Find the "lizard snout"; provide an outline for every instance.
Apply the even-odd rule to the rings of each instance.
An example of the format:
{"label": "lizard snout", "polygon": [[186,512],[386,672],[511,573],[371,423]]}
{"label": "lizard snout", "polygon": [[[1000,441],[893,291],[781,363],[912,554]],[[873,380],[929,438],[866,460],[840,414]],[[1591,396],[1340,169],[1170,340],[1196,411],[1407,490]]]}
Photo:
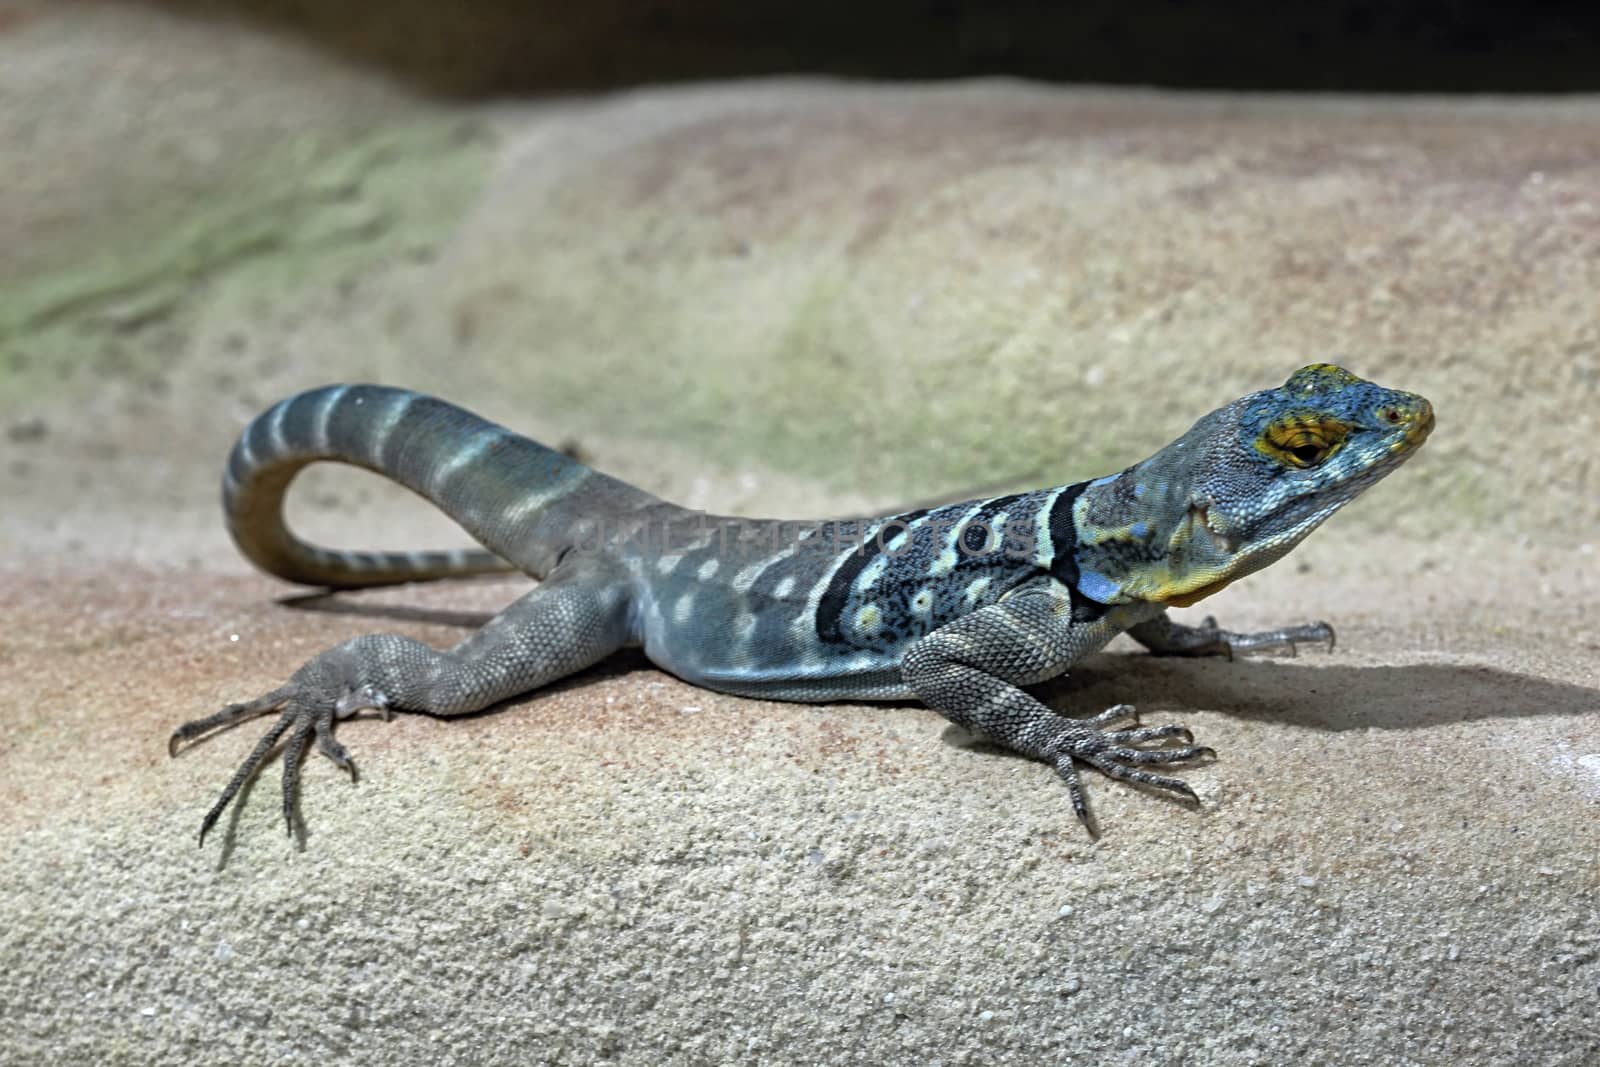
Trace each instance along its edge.
{"label": "lizard snout", "polygon": [[1419,395],[1407,393],[1396,393],[1376,408],[1375,415],[1378,423],[1404,430],[1404,434],[1396,440],[1394,448],[1407,450],[1414,449],[1423,443],[1434,428],[1435,417],[1432,405],[1427,399]]}

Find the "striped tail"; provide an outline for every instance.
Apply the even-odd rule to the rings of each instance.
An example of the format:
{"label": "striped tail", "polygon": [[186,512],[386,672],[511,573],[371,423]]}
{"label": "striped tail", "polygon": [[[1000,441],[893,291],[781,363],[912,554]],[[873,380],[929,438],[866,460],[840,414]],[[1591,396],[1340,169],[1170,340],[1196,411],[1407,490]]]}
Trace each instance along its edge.
{"label": "striped tail", "polygon": [[[304,392],[267,409],[247,426],[231,451],[223,478],[222,499],[228,530],[243,554],[260,568],[287,581],[337,588],[381,585],[520,569],[541,579],[560,555],[572,517],[569,508],[552,508],[579,491],[612,498],[608,505],[649,503],[655,498],[591,469],[555,451],[439,399],[399,389],[370,385],[337,385]],[[316,461],[343,462],[371,470],[409,488],[439,507],[489,550],[381,552],[330,549],[301,541],[287,528],[282,507],[291,480],[304,467]]]}

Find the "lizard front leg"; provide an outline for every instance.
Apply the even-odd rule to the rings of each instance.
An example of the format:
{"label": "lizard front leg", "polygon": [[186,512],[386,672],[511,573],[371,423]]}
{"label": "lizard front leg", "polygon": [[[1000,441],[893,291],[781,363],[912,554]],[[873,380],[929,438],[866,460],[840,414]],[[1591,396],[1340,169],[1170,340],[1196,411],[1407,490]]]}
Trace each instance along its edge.
{"label": "lizard front leg", "polygon": [[1296,655],[1299,642],[1325,643],[1331,651],[1336,639],[1332,627],[1322,621],[1265,631],[1236,632],[1219,629],[1214,617],[1208,616],[1199,628],[1172,622],[1164,612],[1155,618],[1129,628],[1126,632],[1156,656],[1223,656],[1231,660],[1236,654],[1272,650],[1285,650],[1289,656]]}
{"label": "lizard front leg", "polygon": [[[1073,619],[1067,591],[1052,583],[1026,586],[997,603],[961,617],[929,633],[908,650],[902,662],[902,678],[920,699],[955,723],[1019,753],[1050,763],[1065,781],[1074,811],[1091,834],[1095,834],[1074,763],[1085,762],[1111,777],[1198,800],[1192,789],[1179,779],[1144,770],[1145,766],[1179,763],[1214,754],[1211,749],[1195,745],[1188,729],[1178,726],[1107,728],[1135,717],[1131,705],[1117,705],[1085,721],[1063,717],[1020,688],[1056,676],[1105,639]],[[1142,743],[1175,740],[1178,747],[1141,748]]]}
{"label": "lizard front leg", "polygon": [[313,736],[321,753],[354,775],[354,766],[345,748],[332,736],[335,721],[372,707],[388,718],[394,709],[448,716],[473,712],[587,667],[621,647],[627,641],[627,586],[621,575],[581,563],[565,571],[559,567],[550,578],[456,646],[444,652],[399,634],[376,634],[355,638],[313,657],[282,686],[261,697],[180,725],[169,739],[169,753],[175,755],[182,742],[263,714],[280,713],[278,720],[245,759],[201,822],[200,843],[242,786],[264,764],[285,735],[282,811],[291,835],[297,826],[299,769]]}

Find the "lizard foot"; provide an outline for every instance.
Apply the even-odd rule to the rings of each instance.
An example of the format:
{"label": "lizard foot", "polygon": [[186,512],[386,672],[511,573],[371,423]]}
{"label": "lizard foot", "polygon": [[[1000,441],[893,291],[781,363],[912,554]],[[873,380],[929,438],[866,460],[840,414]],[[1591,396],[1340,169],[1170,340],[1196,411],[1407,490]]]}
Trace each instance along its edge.
{"label": "lizard foot", "polygon": [[[1217,755],[1211,748],[1195,745],[1189,729],[1174,725],[1139,727],[1134,706],[1119,703],[1089,720],[1064,720],[1058,732],[1045,743],[1045,756],[1066,783],[1074,812],[1093,837],[1099,836],[1084,799],[1076,765],[1080,760],[1112,778],[1177,795],[1197,805],[1200,800],[1191,787],[1180,779],[1144,770],[1144,766],[1174,764]],[[1175,739],[1180,743],[1175,747],[1138,748],[1148,742],[1164,742]],[[1130,719],[1134,725],[1110,731],[1105,727]]]}
{"label": "lizard foot", "polygon": [[1329,652],[1335,648],[1335,634],[1331,625],[1322,621],[1270,630],[1250,632],[1236,632],[1220,629],[1214,616],[1207,616],[1199,627],[1187,628],[1172,627],[1173,645],[1155,654],[1197,656],[1222,656],[1232,660],[1236,655],[1277,650],[1289,656],[1297,656],[1299,643],[1325,643]]}
{"label": "lizard foot", "polygon": [[1217,640],[1227,648],[1226,654],[1230,659],[1236,654],[1282,649],[1289,657],[1298,655],[1298,643],[1325,643],[1329,652],[1335,648],[1336,638],[1332,626],[1324,621],[1249,633],[1238,633],[1220,629],[1214,617],[1207,616],[1201,628],[1216,635]]}
{"label": "lizard foot", "polygon": [[291,837],[297,826],[300,767],[313,736],[319,752],[350,773],[353,782],[356,778],[356,768],[346,749],[333,736],[333,723],[368,708],[378,709],[386,720],[391,717],[386,697],[370,684],[347,690],[334,700],[321,688],[296,678],[286,685],[251,701],[229,705],[216,713],[181,724],[169,738],[169,755],[176,756],[181,743],[262,715],[280,712],[278,720],[264,735],[228,782],[219,798],[203,818],[198,836],[200,844],[242,787],[268,759],[284,735],[288,734],[283,757],[283,815]]}

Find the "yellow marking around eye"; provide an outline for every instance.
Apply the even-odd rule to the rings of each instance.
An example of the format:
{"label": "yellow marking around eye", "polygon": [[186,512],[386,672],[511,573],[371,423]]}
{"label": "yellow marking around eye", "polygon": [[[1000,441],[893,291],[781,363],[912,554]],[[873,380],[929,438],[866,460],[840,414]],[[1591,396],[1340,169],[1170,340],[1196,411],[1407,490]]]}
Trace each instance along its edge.
{"label": "yellow marking around eye", "polygon": [[[1284,416],[1268,426],[1255,444],[1258,451],[1286,465],[1302,468],[1323,462],[1338,451],[1350,433],[1350,426],[1342,421],[1313,413],[1295,412]],[[1295,451],[1309,446],[1319,449],[1315,458],[1309,460],[1296,455]]]}

